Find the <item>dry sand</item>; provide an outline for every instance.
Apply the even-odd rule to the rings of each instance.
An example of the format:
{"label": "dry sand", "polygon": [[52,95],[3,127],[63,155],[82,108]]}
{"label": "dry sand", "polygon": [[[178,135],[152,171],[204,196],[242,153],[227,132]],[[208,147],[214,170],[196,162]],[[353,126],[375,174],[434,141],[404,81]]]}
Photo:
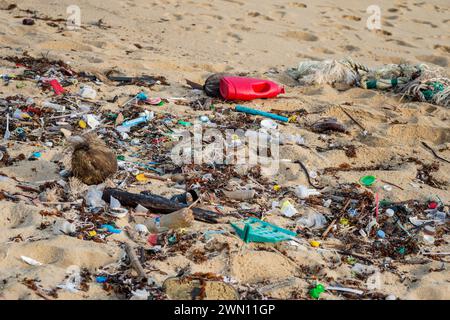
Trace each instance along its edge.
{"label": "dry sand", "polygon": [[[189,90],[184,84],[184,79],[202,82],[212,72],[244,72],[251,75],[269,77],[288,84],[275,70],[281,72],[302,60],[350,57],[373,67],[385,63],[420,62],[448,69],[450,61],[450,6],[448,0],[434,1],[378,1],[382,11],[382,31],[374,32],[366,29],[367,7],[373,2],[344,0],[336,4],[332,1],[241,1],[237,0],[187,1],[76,1],[81,10],[82,29],[76,31],[60,30],[39,19],[34,26],[23,26],[21,16],[30,16],[26,9],[54,18],[66,18],[66,9],[73,1],[41,1],[21,0],[15,10],[0,10],[0,56],[19,55],[26,51],[35,56],[45,55],[68,62],[74,69],[102,74],[113,68],[130,75],[149,74],[166,76],[171,85],[153,87],[152,96],[171,97],[185,96]],[[323,116],[334,116],[350,128],[350,135],[333,136],[335,144],[353,144],[357,146],[357,158],[348,158],[342,150],[329,150],[320,157],[306,149],[294,146],[281,148],[282,158],[301,159],[312,171],[349,162],[354,167],[396,162],[402,157],[415,157],[427,163],[438,161],[419,141],[425,141],[441,152],[441,156],[450,159],[450,110],[425,103],[410,102],[404,103],[392,95],[356,88],[341,92],[327,86],[315,87],[288,87],[286,95],[279,99],[251,102],[246,105],[266,110],[274,109],[293,110],[303,108],[312,113],[300,123],[307,124]],[[24,278],[39,279],[42,288],[51,289],[62,283],[68,270],[74,266],[85,267],[95,273],[97,268],[118,262],[123,252],[113,240],[129,241],[125,234],[111,236],[107,244],[79,240],[68,236],[54,236],[50,229],[39,230],[40,224],[61,218],[40,216],[43,204],[17,204],[4,200],[0,202],[0,297],[7,299],[41,299],[21,282]],[[313,270],[317,279],[353,279],[349,266],[344,264],[334,269],[327,268],[334,255],[313,249],[300,250],[281,244],[278,249],[264,249],[252,244],[242,247],[242,241],[229,235],[215,235],[213,241],[228,243],[231,249],[200,263],[193,262],[188,256],[176,255],[164,261],[150,261],[147,266],[150,274],[160,286],[167,277],[175,275],[180,268],[190,266],[192,272],[210,272],[233,278],[240,285],[266,283],[296,277],[293,285],[269,292],[269,296],[280,298],[305,297],[310,286],[303,270]],[[396,264],[397,272],[386,271],[381,273],[380,294],[393,294],[402,299],[450,299],[448,263],[445,258],[441,261],[430,260],[423,264]],[[406,163],[390,171],[342,172],[336,177],[321,177],[321,183],[333,187],[336,183],[355,182],[363,173],[372,174],[401,186],[404,190],[394,188],[391,196],[393,200],[417,199],[424,202],[430,195],[438,195],[446,204],[450,203],[450,164],[439,161],[440,169],[432,175],[448,185],[444,188],[437,188],[416,182],[418,164]],[[56,178],[59,170],[53,162],[68,154],[60,147],[13,143],[8,150],[13,154],[43,151],[43,159],[33,162],[22,161],[17,167],[0,168],[0,172],[18,180],[36,183]],[[59,299],[115,299],[115,295],[104,291],[99,284],[91,283],[88,291],[75,293],[59,290]],[[122,99],[140,90],[134,86],[117,87],[106,83],[96,87],[99,99],[105,100],[117,95]],[[31,85],[19,89],[14,86],[0,87],[0,98],[21,93],[41,102],[44,98],[40,90]],[[303,135],[307,145],[313,147],[329,145],[318,135],[298,127],[281,129]],[[298,174],[281,174],[273,181],[287,187],[307,183],[300,169],[296,168]],[[345,107],[370,133],[370,137],[362,138],[359,129],[336,105],[350,103]],[[152,180],[152,185],[140,186],[140,190],[149,189],[164,195],[175,194],[176,190],[164,187],[164,183]],[[0,189],[10,193],[21,192],[15,180],[1,178]],[[231,229],[228,224],[212,226],[196,222],[192,230]],[[182,112],[193,115],[186,107],[167,104],[163,107],[172,113]],[[29,266],[19,256],[28,256],[41,262],[44,266]],[[269,221],[288,227],[290,221],[284,217],[272,216]],[[324,299],[340,299],[337,294],[325,293]],[[6,8],[11,2],[1,0],[0,8]],[[8,72],[8,64],[2,64],[0,73]],[[449,252],[448,239],[440,249]],[[108,28],[94,25],[101,19]],[[125,226],[129,223],[123,218],[117,224]],[[116,105],[107,103],[106,108],[117,109]],[[301,214],[306,209],[297,206]]]}

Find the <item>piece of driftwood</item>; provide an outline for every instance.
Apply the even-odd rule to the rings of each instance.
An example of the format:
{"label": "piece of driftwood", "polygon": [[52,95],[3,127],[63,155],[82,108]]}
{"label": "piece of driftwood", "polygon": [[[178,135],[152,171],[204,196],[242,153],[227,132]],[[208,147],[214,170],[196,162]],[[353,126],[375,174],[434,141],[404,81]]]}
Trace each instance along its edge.
{"label": "piece of driftwood", "polygon": [[330,224],[323,233],[322,236],[323,239],[325,239],[332,228],[338,220],[339,219],[346,213],[346,210],[349,205],[351,201],[351,199],[348,199],[343,208],[341,212]]}
{"label": "piece of driftwood", "polygon": [[[119,189],[108,188],[103,191],[103,200],[109,203],[111,195],[123,205],[134,207],[139,204],[144,207],[154,212],[165,214],[173,212],[188,207],[188,205],[170,200],[164,197],[147,192],[144,194],[137,194],[124,191]],[[217,223],[218,214],[212,211],[196,208],[192,208],[195,219],[198,220],[210,223]]]}
{"label": "piece of driftwood", "polygon": [[355,123],[358,127],[364,131],[366,131],[365,127],[360,124],[350,113],[341,106],[340,105],[340,109]]}
{"label": "piece of driftwood", "polygon": [[449,163],[450,163],[450,161],[438,155],[434,150],[434,149],[424,142],[422,140],[422,145],[432,152],[432,153],[436,158],[446,162]]}
{"label": "piece of driftwood", "polygon": [[132,247],[127,243],[125,243],[125,250],[130,260],[131,265],[137,272],[139,276],[139,277],[144,278],[148,277],[147,276],[144,269],[143,268]]}

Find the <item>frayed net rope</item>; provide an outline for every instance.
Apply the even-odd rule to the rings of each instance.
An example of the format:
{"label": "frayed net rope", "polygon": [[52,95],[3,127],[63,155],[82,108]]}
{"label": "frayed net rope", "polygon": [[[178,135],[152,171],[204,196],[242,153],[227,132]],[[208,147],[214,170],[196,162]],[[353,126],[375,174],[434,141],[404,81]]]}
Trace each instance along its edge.
{"label": "frayed net rope", "polygon": [[441,75],[441,72],[437,69],[431,69],[425,64],[416,65],[402,64],[389,64],[375,69],[371,69],[364,65],[355,62],[350,59],[342,60],[308,61],[301,62],[297,68],[293,68],[286,70],[289,75],[303,85],[314,84],[328,84],[333,85],[338,83],[361,87],[367,89],[389,90],[401,94],[403,98],[427,102],[448,107],[450,104],[450,79]]}

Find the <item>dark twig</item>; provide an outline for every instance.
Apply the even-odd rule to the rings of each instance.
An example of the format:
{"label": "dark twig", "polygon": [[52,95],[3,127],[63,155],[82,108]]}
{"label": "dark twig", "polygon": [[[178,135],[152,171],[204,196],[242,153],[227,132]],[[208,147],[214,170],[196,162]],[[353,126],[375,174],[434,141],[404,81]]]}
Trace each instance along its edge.
{"label": "dark twig", "polygon": [[324,238],[325,239],[330,231],[337,221],[339,219],[346,213],[346,210],[349,205],[351,201],[351,199],[348,199],[341,212],[330,224],[324,232],[323,231],[322,238]]}
{"label": "dark twig", "polygon": [[430,150],[434,156],[438,159],[439,159],[448,163],[450,163],[450,161],[446,159],[441,157],[427,144],[423,141],[421,142],[423,146]]}
{"label": "dark twig", "polygon": [[339,106],[342,111],[359,127],[364,131],[368,131],[352,116],[341,106]]}
{"label": "dark twig", "polygon": [[324,187],[314,185],[312,182],[308,171],[304,164],[299,160],[298,160],[294,162],[297,163],[301,166],[301,167],[305,173],[307,177],[308,183],[313,187],[317,189],[323,189]]}

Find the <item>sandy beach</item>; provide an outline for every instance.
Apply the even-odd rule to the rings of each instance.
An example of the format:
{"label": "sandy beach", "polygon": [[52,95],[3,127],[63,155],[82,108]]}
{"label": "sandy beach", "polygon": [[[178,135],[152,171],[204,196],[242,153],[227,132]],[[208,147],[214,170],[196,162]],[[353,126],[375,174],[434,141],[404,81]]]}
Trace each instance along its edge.
{"label": "sandy beach", "polygon": [[[235,103],[215,100],[213,109],[194,108],[189,103],[205,96],[186,84],[186,79],[202,84],[209,75],[221,72],[270,79],[284,86],[287,92],[275,99],[245,101],[246,106],[270,112],[276,110],[287,116],[296,115],[295,123],[279,124],[281,133],[301,135],[305,145],[290,144],[280,145],[281,170],[274,176],[239,175],[222,168],[220,178],[191,180],[205,185],[201,206],[220,213],[219,224],[196,221],[189,227],[163,234],[161,248],[155,251],[145,238],[136,240],[125,231],[127,227],[133,229],[141,217],[130,216],[111,219],[122,232],[105,237],[87,236],[88,212],[82,203],[89,186],[60,173],[71,170],[69,145],[60,131],[48,131],[53,124],[13,124],[41,131],[20,140],[15,132],[8,141],[1,141],[14,163],[5,166],[0,158],[0,299],[129,299],[137,289],[148,290],[152,299],[177,298],[162,289],[165,279],[179,275],[207,274],[230,285],[234,292],[211,288],[211,297],[249,299],[311,299],[310,290],[316,283],[362,290],[362,295],[329,290],[320,295],[320,299],[383,299],[394,296],[399,299],[450,299],[448,211],[450,199],[450,108],[402,98],[390,92],[353,87],[343,90],[327,85],[299,85],[284,72],[303,61],[349,58],[371,67],[398,63],[425,64],[440,71],[448,77],[450,73],[450,4],[448,0],[419,1],[377,1],[381,11],[381,30],[367,30],[369,1],[343,0],[336,4],[332,1],[251,1],[229,0],[192,1],[94,1],[80,0],[75,4],[80,8],[81,28],[66,30],[67,8],[73,1],[0,0],[0,74],[20,74],[24,68],[6,57],[33,57],[65,62],[73,71],[94,74],[100,82],[88,82],[96,91],[96,97],[86,103],[104,116],[121,112],[125,102],[141,91],[165,101],[163,105],[143,105],[135,107],[154,112],[157,119],[170,118],[194,122],[204,114],[217,123],[245,124],[246,128],[258,126],[262,118],[240,116],[231,111]],[[366,175],[376,175],[381,198],[396,202],[410,202],[410,208],[425,208],[431,199],[438,199],[448,220],[437,227],[435,244],[419,244],[416,250],[404,256],[366,252],[362,248],[373,248],[374,238],[360,237],[356,220],[348,225],[340,220],[327,238],[321,239],[322,230],[302,230],[297,236],[305,242],[244,243],[229,224],[251,212],[280,227],[296,231],[297,220],[313,211],[322,213],[326,217],[325,228],[335,217],[333,210],[343,207],[324,207],[323,203]],[[169,150],[174,141],[156,142],[148,130],[135,133],[141,144],[132,144],[129,139],[122,144],[106,132],[99,135],[115,153],[133,161],[158,161]],[[162,179],[133,179],[138,172],[131,172],[127,181],[124,169],[105,183],[111,187],[122,187],[133,194],[148,191],[169,198],[184,191],[179,184]],[[32,99],[38,107],[55,96],[52,90],[44,91],[31,80],[14,80],[8,85],[0,84],[0,99]],[[129,243],[138,252],[146,274],[153,282],[140,286],[121,284],[124,279],[136,277],[136,271],[126,265],[123,243]],[[234,202],[223,195],[220,182],[230,182],[233,177],[241,186],[250,183],[259,188],[254,200]],[[111,70],[118,74],[130,76],[152,75],[165,77],[168,85],[158,84],[148,88],[136,84],[120,86],[106,77]],[[317,185],[324,186],[321,196],[302,202],[290,191],[298,185],[309,186],[307,178],[297,160],[306,166]],[[347,133],[318,133],[310,130],[310,125],[325,117],[334,117],[347,128]],[[271,209],[272,202],[287,200],[299,211],[293,218]],[[77,225],[76,235],[55,234],[52,224],[69,220]],[[67,119],[72,135],[83,133],[78,117]],[[5,135],[7,107],[1,106],[0,135]],[[74,274],[81,275],[81,285],[71,290],[67,280]],[[75,95],[87,80],[83,79],[64,88]],[[376,270],[368,273],[355,271],[355,260]],[[34,25],[23,25],[23,18],[34,18]],[[26,263],[22,257],[32,258],[41,264]],[[38,160],[28,160],[35,151],[40,153]],[[422,142],[431,147],[443,160],[438,159]],[[111,279],[99,284],[98,275]],[[175,171],[161,176],[172,179]],[[320,241],[320,247],[310,245],[311,241]],[[185,167],[183,171],[193,174],[194,169]],[[197,170],[201,178],[209,172]],[[105,129],[115,129],[112,121]]]}

